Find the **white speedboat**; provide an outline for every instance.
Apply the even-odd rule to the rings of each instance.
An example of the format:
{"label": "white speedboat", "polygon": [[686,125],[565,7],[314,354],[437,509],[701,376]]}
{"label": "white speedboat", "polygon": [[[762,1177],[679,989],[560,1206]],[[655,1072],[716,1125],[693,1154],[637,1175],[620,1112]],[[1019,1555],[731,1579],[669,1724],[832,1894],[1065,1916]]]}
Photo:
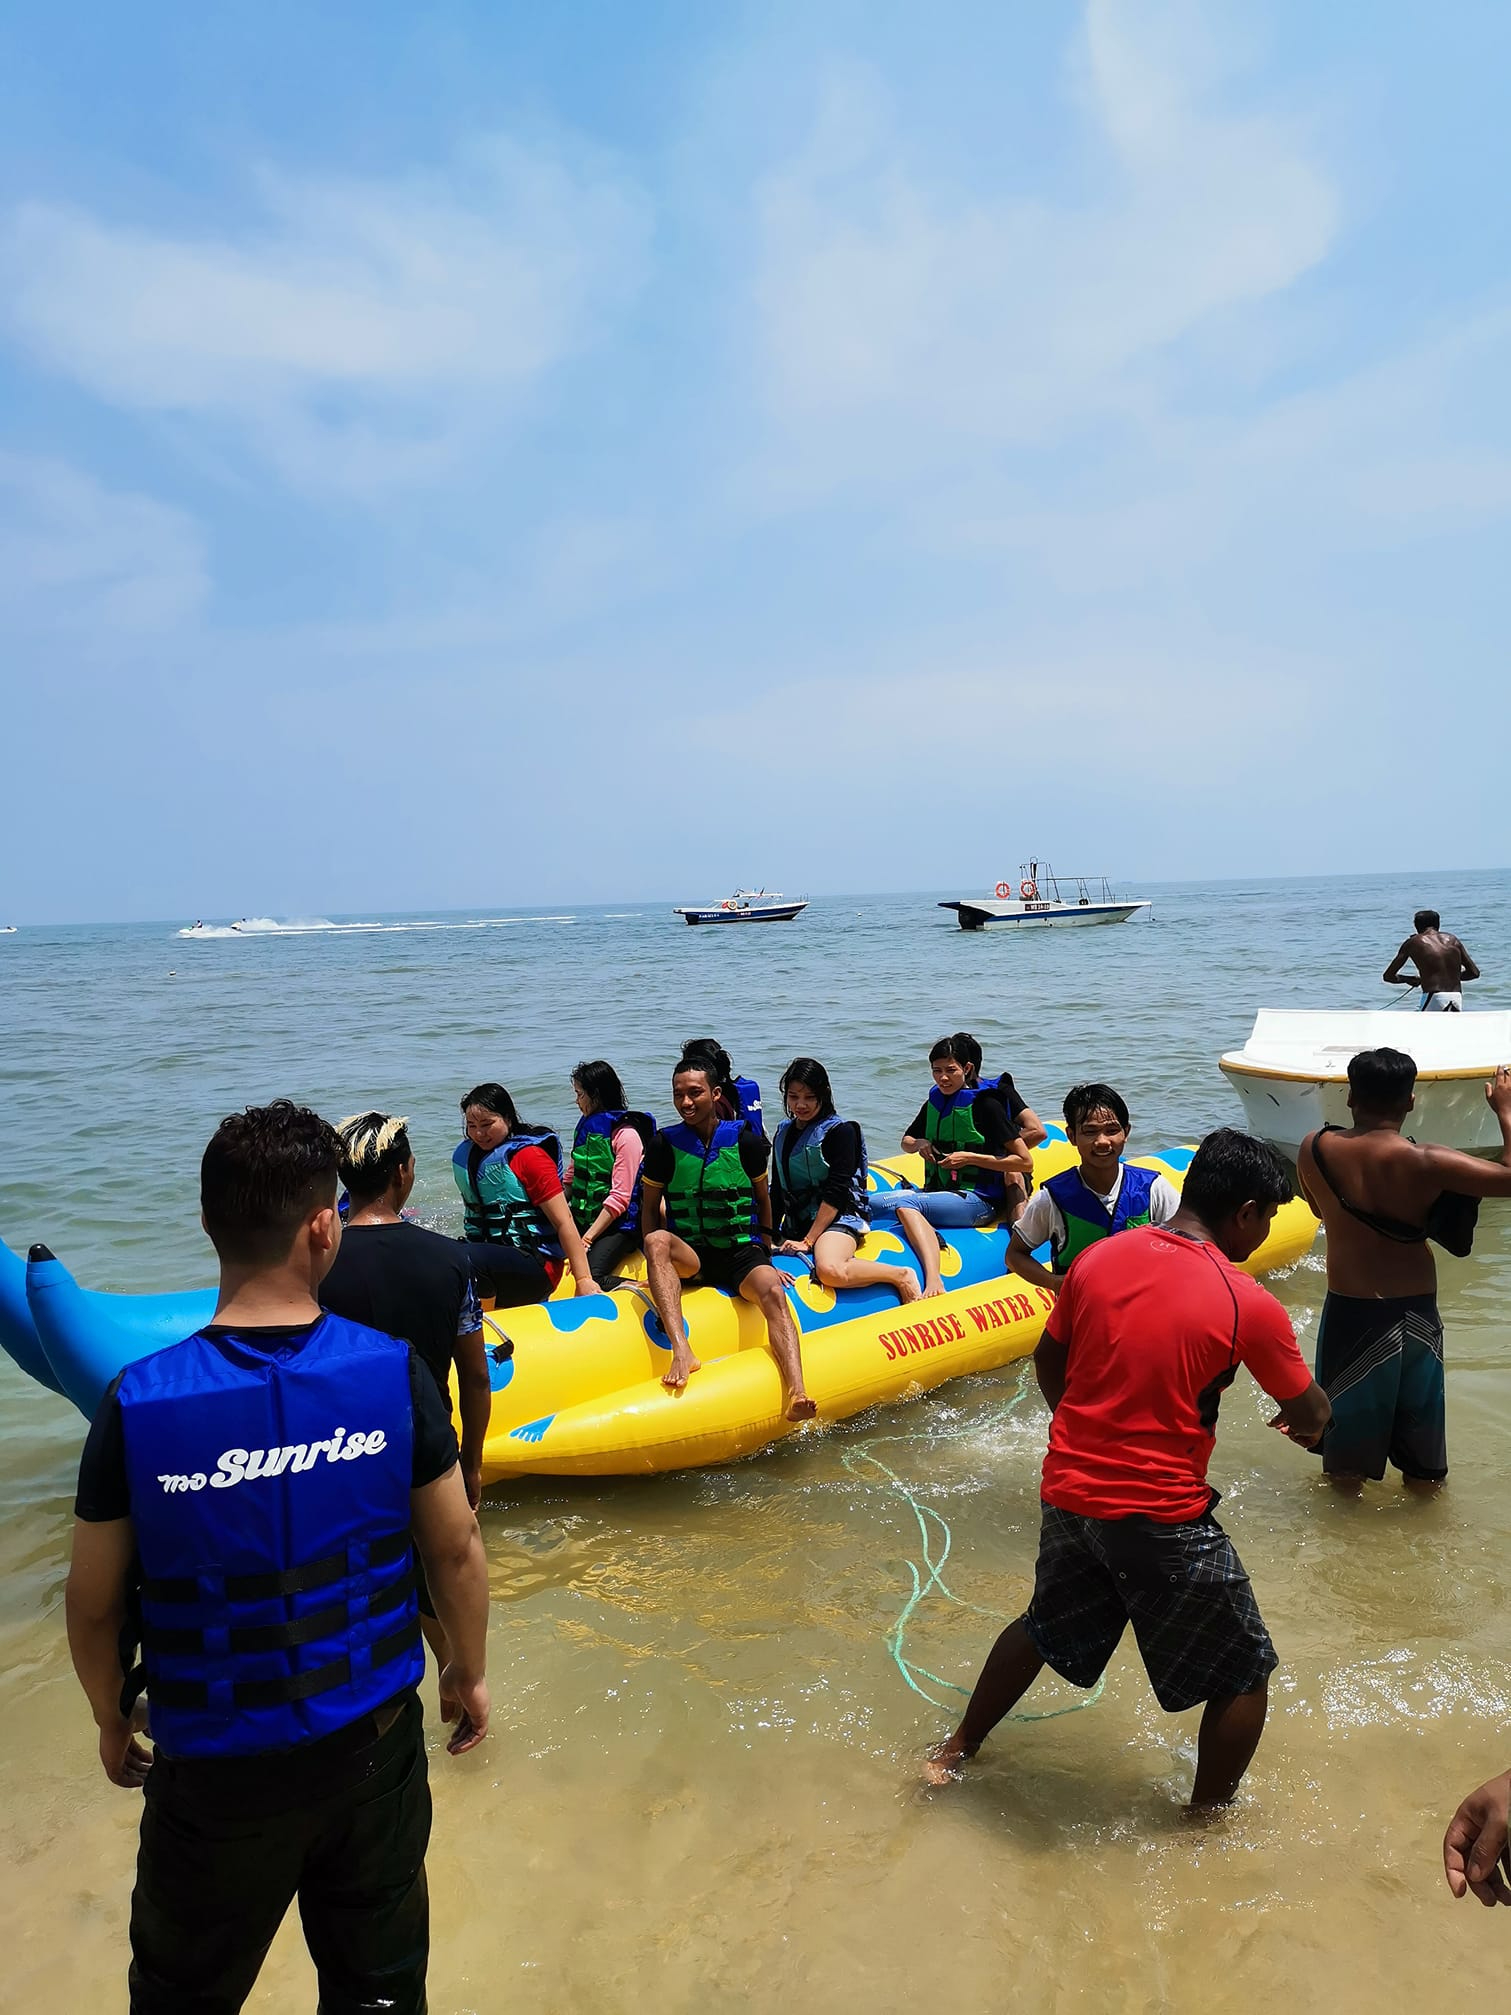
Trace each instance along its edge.
{"label": "white speedboat", "polygon": [[1249,1129],[1294,1159],[1304,1137],[1324,1124],[1349,1125],[1346,1072],[1349,1060],[1361,1050],[1388,1046],[1409,1054],[1418,1066],[1414,1107],[1404,1129],[1412,1139],[1472,1151],[1499,1148],[1500,1130],[1483,1092],[1498,1063],[1511,1061],[1511,1012],[1428,1014],[1384,1010],[1260,1010],[1245,1046],[1220,1057],[1220,1066],[1242,1103]]}
{"label": "white speedboat", "polygon": [[791,920],[808,906],[806,899],[789,899],[778,893],[761,890],[737,890],[733,895],[718,902],[692,906],[674,906],[674,913],[680,915],[688,925],[769,922]]}
{"label": "white speedboat", "polygon": [[0,926],[0,935],[11,934],[16,934],[18,927],[13,925],[9,926]]}
{"label": "white speedboat", "polygon": [[[956,911],[961,929],[974,930],[998,926],[1020,929],[1054,926],[1082,926],[1122,923],[1151,907],[1149,901],[1116,898],[1105,877],[1057,876],[1048,862],[1031,861],[1020,865],[1018,882],[998,881],[994,896],[965,898],[942,902],[939,906]],[[1066,896],[1062,882],[1074,892]]]}

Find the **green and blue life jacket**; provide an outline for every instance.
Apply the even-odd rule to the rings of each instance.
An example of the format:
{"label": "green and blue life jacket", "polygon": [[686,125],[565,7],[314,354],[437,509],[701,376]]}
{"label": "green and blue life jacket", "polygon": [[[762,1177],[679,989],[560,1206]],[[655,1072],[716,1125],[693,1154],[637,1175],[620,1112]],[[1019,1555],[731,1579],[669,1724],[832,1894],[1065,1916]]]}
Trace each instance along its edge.
{"label": "green and blue life jacket", "polygon": [[692,1128],[680,1122],[662,1130],[660,1137],[673,1149],[673,1169],[664,1191],[669,1228],[692,1246],[712,1250],[727,1250],[756,1242],[758,1219],[752,1178],[746,1173],[738,1147],[744,1123],[737,1120],[719,1121],[707,1145]]}
{"label": "green and blue life jacket", "polygon": [[530,1199],[511,1166],[514,1155],[525,1146],[541,1147],[562,1170],[562,1158],[558,1138],[549,1131],[535,1134],[513,1133],[497,1147],[486,1152],[465,1138],[453,1152],[452,1172],[464,1206],[464,1237],[473,1241],[510,1244],[544,1261],[561,1258],[562,1248],[549,1221]]}
{"label": "green and blue life jacket", "polygon": [[141,1565],[141,1670],[127,1680],[123,1701],[135,1698],[145,1677],[153,1738],[167,1756],[208,1759],[288,1750],[337,1732],[419,1682],[424,1670],[410,1535],[413,1427],[408,1348],[391,1337],[327,1312],[296,1350],[281,1336],[260,1344],[255,1331],[195,1337],[128,1365],[118,1391],[132,1519]]}
{"label": "green and blue life jacket", "polygon": [[[613,1108],[580,1117],[574,1135],[572,1154],[573,1177],[567,1198],[579,1231],[586,1231],[601,1211],[611,1189],[614,1159],[613,1137],[622,1125],[631,1125],[645,1143],[654,1135],[655,1124],[648,1114]],[[637,1176],[627,1208],[611,1227],[614,1232],[637,1234],[641,1228],[641,1185]]]}
{"label": "green and blue life jacket", "polygon": [[[777,1236],[800,1240],[808,1235],[823,1199],[822,1190],[835,1179],[822,1151],[823,1140],[834,1127],[845,1123],[837,1114],[831,1114],[800,1127],[789,1117],[777,1129],[773,1150],[773,1180],[782,1206]],[[850,1194],[837,1211],[838,1216],[857,1216],[869,1222],[867,1191],[868,1160],[864,1137],[861,1133],[859,1166],[848,1182]]]}
{"label": "green and blue life jacket", "polygon": [[[987,1143],[976,1122],[972,1109],[978,1097],[986,1095],[980,1086],[968,1086],[948,1097],[934,1087],[929,1091],[925,1114],[926,1139],[943,1152],[963,1151],[987,1152]],[[924,1184],[925,1191],[952,1191],[973,1190],[1000,1206],[1005,1199],[1005,1185],[1001,1171],[970,1167],[954,1171],[926,1161]]]}
{"label": "green and blue life jacket", "polygon": [[1065,1169],[1042,1184],[1060,1210],[1065,1226],[1064,1236],[1052,1238],[1052,1272],[1064,1275],[1081,1251],[1107,1237],[1125,1230],[1150,1224],[1152,1193],[1157,1171],[1122,1163],[1122,1180],[1113,1210],[1086,1184],[1078,1168]]}

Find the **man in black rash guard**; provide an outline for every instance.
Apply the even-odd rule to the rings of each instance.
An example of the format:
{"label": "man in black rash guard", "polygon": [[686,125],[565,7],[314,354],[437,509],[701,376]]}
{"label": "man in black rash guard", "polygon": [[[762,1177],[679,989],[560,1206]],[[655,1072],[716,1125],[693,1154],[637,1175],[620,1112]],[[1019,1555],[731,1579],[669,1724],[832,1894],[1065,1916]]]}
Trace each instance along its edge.
{"label": "man in black rash guard", "polygon": [[415,1164],[405,1119],[372,1112],[342,1120],[336,1128],[342,1142],[341,1178],[351,1202],[345,1237],[320,1290],[321,1306],[405,1340],[418,1352],[450,1411],[452,1367],[456,1368],[461,1418],[461,1468],[473,1510],[480,1500],[482,1450],[490,1419],[491,1395],[480,1306],[465,1245],[403,1219],[401,1214],[414,1188]]}
{"label": "man in black rash guard", "polygon": [[[342,1143],[340,1177],[351,1201],[342,1243],[318,1294],[322,1307],[408,1342],[434,1380],[450,1418],[452,1365],[456,1368],[461,1417],[461,1470],[469,1502],[475,1513],[480,1503],[482,1454],[491,1414],[491,1396],[481,1312],[466,1246],[401,1218],[414,1185],[415,1164],[405,1119],[371,1111],[339,1122],[337,1131]],[[422,1566],[417,1565],[416,1587],[422,1630],[441,1670],[449,1663],[450,1647],[435,1611]]]}
{"label": "man in black rash guard", "polygon": [[[194,1337],[128,1365],[103,1396],[81,1462],[66,1605],[70,1654],[99,1731],[99,1760],[113,1784],[145,1794],[130,1930],[132,2015],[240,2010],[289,1905],[296,1897],[324,2008],[335,2015],[382,2007],[397,2015],[423,2015],[430,1932],[424,1863],[432,1813],[417,1683],[425,1667],[409,1562],[418,1546],[454,1656],[439,1685],[454,1754],[482,1740],[488,1726],[486,1558],[458,1470],[456,1442],[431,1375],[408,1344],[320,1309],[314,1295],[342,1239],[336,1196],[340,1141],[319,1116],[284,1101],[226,1119],[207,1148],[201,1172],[202,1218],[221,1262],[216,1318]],[[142,1666],[123,1681],[124,1654],[140,1642]]]}

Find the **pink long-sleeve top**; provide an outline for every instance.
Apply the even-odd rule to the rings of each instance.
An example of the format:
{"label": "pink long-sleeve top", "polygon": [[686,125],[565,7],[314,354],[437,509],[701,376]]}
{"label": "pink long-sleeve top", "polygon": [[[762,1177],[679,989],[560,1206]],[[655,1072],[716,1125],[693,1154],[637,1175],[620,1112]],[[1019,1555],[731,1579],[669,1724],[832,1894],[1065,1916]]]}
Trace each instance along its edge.
{"label": "pink long-sleeve top", "polygon": [[635,1126],[623,1124],[612,1135],[613,1160],[609,1191],[604,1205],[616,1218],[623,1215],[628,1208],[643,1160],[644,1144]]}

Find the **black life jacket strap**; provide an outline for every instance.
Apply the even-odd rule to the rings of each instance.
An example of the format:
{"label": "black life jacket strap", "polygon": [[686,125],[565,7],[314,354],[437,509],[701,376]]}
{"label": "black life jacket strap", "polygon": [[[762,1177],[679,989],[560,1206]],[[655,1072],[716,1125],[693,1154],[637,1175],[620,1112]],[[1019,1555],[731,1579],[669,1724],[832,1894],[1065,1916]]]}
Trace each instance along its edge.
{"label": "black life jacket strap", "polygon": [[[345,1656],[309,1671],[263,1681],[237,1681],[231,1689],[233,1706],[240,1708],[272,1707],[297,1702],[335,1689],[350,1682],[352,1676],[350,1660]],[[157,1678],[152,1681],[148,1697],[162,1706],[185,1709],[207,1709],[210,1703],[208,1686],[202,1681],[180,1681]],[[406,1655],[421,1641],[417,1616],[412,1618],[398,1630],[371,1644],[371,1665],[377,1668]]]}
{"label": "black life jacket strap", "polygon": [[[341,1633],[351,1621],[348,1605],[339,1602],[284,1623],[232,1626],[227,1635],[230,1654],[251,1654],[290,1649]],[[144,1648],[163,1655],[190,1655],[204,1650],[204,1633],[198,1629],[160,1626],[144,1620],[142,1638]],[[373,1596],[366,1611],[369,1616],[385,1615],[404,1603],[417,1585],[413,1567]]]}
{"label": "black life jacket strap", "polygon": [[[337,1581],[354,1570],[350,1552],[344,1550],[292,1569],[268,1574],[232,1576],[225,1579],[225,1598],[237,1602],[250,1602],[309,1592]],[[203,1592],[193,1577],[144,1579],[141,1592],[149,1600],[166,1604],[199,1602]],[[404,1557],[412,1542],[408,1530],[376,1539],[366,1549],[367,1567],[385,1567]]]}

